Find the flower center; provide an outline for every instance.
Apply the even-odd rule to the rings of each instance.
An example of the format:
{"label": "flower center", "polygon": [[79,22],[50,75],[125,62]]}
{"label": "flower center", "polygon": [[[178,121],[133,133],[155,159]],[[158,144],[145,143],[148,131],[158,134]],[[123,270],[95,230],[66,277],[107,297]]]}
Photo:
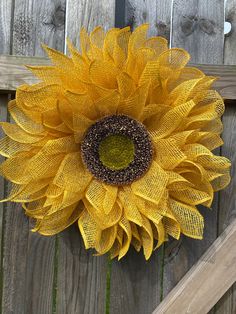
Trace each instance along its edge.
{"label": "flower center", "polygon": [[112,170],[119,170],[127,168],[129,165],[134,159],[135,149],[134,144],[132,140],[126,136],[118,134],[113,134],[115,135],[110,135],[105,138],[100,142],[99,149],[99,158],[103,165]]}
{"label": "flower center", "polygon": [[149,168],[152,160],[153,150],[150,137],[144,125],[128,116],[124,115],[110,115],[112,116],[107,116],[96,122],[88,128],[81,144],[81,154],[83,162],[86,167],[93,175],[96,179],[111,185],[125,185],[129,184],[143,176]]}

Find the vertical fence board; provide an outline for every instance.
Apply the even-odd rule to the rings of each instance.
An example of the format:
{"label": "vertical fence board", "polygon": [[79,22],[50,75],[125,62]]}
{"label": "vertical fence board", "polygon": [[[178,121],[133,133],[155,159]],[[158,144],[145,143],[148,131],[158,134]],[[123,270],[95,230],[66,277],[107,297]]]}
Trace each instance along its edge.
{"label": "vertical fence board", "polygon": [[15,0],[13,31],[13,39],[12,43],[14,54],[28,56],[39,55],[45,55],[40,43],[45,43],[56,49],[62,50],[64,49],[65,29],[65,4],[66,0],[45,0],[41,1],[33,0]]}
{"label": "vertical fence board", "polygon": [[11,31],[11,24],[13,5],[13,0],[1,0],[0,5],[0,54],[9,54],[10,52]]}
{"label": "vertical fence board", "polygon": [[[0,11],[0,54],[10,54],[11,45],[10,40],[11,42],[11,23],[13,4],[13,0],[1,0]],[[0,310],[2,313],[3,305],[3,300],[4,296],[3,293],[4,287],[3,283],[4,277],[3,258],[4,258],[3,254],[4,240],[4,232],[5,216],[6,204],[1,203],[0,208],[0,267],[0,274],[1,280],[0,299],[1,297],[0,306]],[[0,95],[0,121],[7,122],[7,104],[9,95]],[[0,196],[2,200],[6,194],[6,186],[4,178],[0,178],[0,186],[1,192]],[[1,155],[0,162],[1,162],[5,159]],[[3,135],[1,129],[0,133],[1,137]]]}
{"label": "vertical fence board", "polygon": [[[3,240],[4,224],[5,214],[4,216],[5,205],[4,203],[0,203],[0,254],[0,273],[1,283],[3,279],[3,267],[2,269],[3,263]],[[7,120],[7,107],[8,97],[10,97],[6,94],[0,94],[0,121],[2,122],[6,122]],[[4,179],[1,176],[0,181],[0,197],[2,200],[5,196],[6,192],[6,187]],[[0,312],[2,312],[2,302],[3,288],[1,284],[0,293]],[[2,155],[0,158],[0,162],[3,162],[4,158]],[[0,135],[2,138],[3,134],[2,130],[0,130],[0,131]]]}
{"label": "vertical fence board", "polygon": [[[111,266],[111,277],[110,300],[110,313],[113,314],[135,314],[151,313],[159,303],[161,298],[163,248],[158,249],[160,250],[155,251],[149,261],[146,262],[142,253],[142,252],[137,253],[132,248],[125,257],[121,261],[113,260]],[[125,6],[126,10],[125,17],[125,25],[129,25],[133,28],[145,22],[150,22],[150,35],[164,34],[166,38],[169,38],[171,5],[171,1],[147,1],[127,0]]]}
{"label": "vertical fence board", "polygon": [[[59,246],[58,261],[58,279],[57,298],[56,311],[58,314],[71,313],[85,314],[105,313],[106,303],[106,288],[107,266],[107,256],[95,257],[91,251],[86,251],[79,232],[78,228],[75,224],[63,232],[59,237],[58,246]],[[107,1],[89,0],[78,1],[74,0],[67,0],[66,25],[66,36],[79,48],[79,33],[82,25],[89,31],[99,25],[103,26],[106,30],[114,26],[115,20],[115,1],[111,0]]]}
{"label": "vertical fence board", "polygon": [[[20,205],[16,204],[6,203],[5,208],[4,244],[3,277],[3,300],[2,305],[3,313],[51,313],[53,306],[53,284],[55,245],[55,237],[50,238],[31,233],[30,230],[31,224],[25,216]],[[29,55],[42,55],[43,53],[39,44],[41,39],[52,46],[62,50],[64,49],[64,20],[58,30],[55,22],[53,28],[49,25],[45,24],[46,16],[49,21],[57,19],[58,4],[65,6],[65,2],[57,0],[53,1],[45,0],[41,2],[30,0],[25,1],[21,0],[15,0],[14,4],[12,21],[10,21],[11,27],[11,48],[7,53]]]}
{"label": "vertical fence board", "polygon": [[75,0],[67,0],[66,28],[67,30],[66,35],[73,43],[77,47],[79,47],[79,42],[80,30],[83,26],[90,32],[97,26],[103,26],[106,31],[111,27],[114,27],[115,19],[115,0],[100,1],[96,0],[83,0],[79,1]]}
{"label": "vertical fence board", "polygon": [[172,0],[161,0],[157,1],[149,0],[125,0],[125,24],[129,25],[133,28],[135,28],[139,25],[143,23],[150,23],[150,30],[149,34],[152,36],[157,35],[162,36],[169,39],[170,33],[171,8],[172,4]]}
{"label": "vertical fence board", "polygon": [[180,47],[186,49],[192,56],[191,62],[207,64],[222,64],[223,60],[224,27],[224,1],[207,0],[173,0],[173,9],[172,40],[172,46]]}
{"label": "vertical fence board", "polygon": [[[236,134],[236,109],[234,105],[227,105],[225,113],[223,117],[224,130],[222,136],[224,143],[222,147],[222,155],[230,159],[232,163],[231,173],[232,179],[230,185],[224,190],[220,192],[220,209],[225,207],[225,211],[220,210],[219,216],[218,229],[219,235],[236,216],[236,205],[235,194],[236,184],[235,180],[236,172],[236,154],[235,150]],[[231,23],[231,32],[225,37],[224,54],[224,64],[232,65],[236,65],[236,53],[235,55],[236,47],[236,0],[227,0],[226,3],[225,20]],[[234,284],[225,294],[217,304],[215,307],[215,314],[228,313],[232,314],[236,312],[236,284]]]}
{"label": "vertical fence board", "polygon": [[[224,6],[224,1],[206,0],[173,0],[173,7],[172,34],[171,43],[172,47],[179,47],[184,48],[191,53],[191,61],[197,63],[217,63],[222,64],[223,60],[223,44]],[[205,219],[205,224],[204,239],[200,241],[183,237],[180,242],[173,241],[171,249],[165,249],[163,289],[165,297],[168,293],[191,267],[201,256],[217,237],[217,224],[218,196],[216,195],[211,209],[199,208]]]}

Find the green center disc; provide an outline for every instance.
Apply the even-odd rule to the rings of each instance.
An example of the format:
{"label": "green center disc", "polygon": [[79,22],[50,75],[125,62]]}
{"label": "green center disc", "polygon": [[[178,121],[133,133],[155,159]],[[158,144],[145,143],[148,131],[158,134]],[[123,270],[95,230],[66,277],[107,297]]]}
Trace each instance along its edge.
{"label": "green center disc", "polygon": [[134,160],[135,150],[134,144],[132,140],[126,136],[118,134],[114,134],[108,136],[101,141],[99,145],[99,158],[103,165],[112,170],[121,170],[127,168],[132,161]]}

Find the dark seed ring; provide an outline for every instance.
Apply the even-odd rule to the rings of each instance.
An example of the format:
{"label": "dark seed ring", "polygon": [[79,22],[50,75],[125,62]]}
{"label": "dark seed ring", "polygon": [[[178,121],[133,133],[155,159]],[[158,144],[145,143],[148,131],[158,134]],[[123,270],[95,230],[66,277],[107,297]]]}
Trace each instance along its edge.
{"label": "dark seed ring", "polygon": [[[153,150],[151,140],[149,135],[144,125],[128,116],[124,115],[112,115],[103,118],[92,125],[87,131],[82,142],[81,149],[82,159],[85,166],[94,176],[97,179],[111,185],[126,185],[136,180],[145,174],[149,167],[152,160]],[[126,168],[119,170],[113,170],[105,166],[101,161],[99,157],[99,146],[103,139],[111,135],[122,135],[132,140],[134,144],[134,156],[133,160]]]}

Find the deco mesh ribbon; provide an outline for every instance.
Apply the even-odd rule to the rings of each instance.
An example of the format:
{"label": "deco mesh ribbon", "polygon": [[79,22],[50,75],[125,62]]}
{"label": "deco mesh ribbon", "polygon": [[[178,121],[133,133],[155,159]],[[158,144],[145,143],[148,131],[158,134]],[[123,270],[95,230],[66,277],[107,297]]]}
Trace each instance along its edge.
{"label": "deco mesh ribbon", "polygon": [[9,112],[15,123],[0,123],[6,136],[0,142],[1,155],[6,157],[0,168],[1,174],[13,184],[9,197],[3,201],[21,202],[26,214],[35,220],[35,232],[49,236],[60,232],[77,221],[86,248],[94,248],[99,255],[109,252],[111,257],[123,258],[132,244],[138,252],[142,247],[146,260],[169,236],[179,239],[181,233],[192,238],[199,239],[203,237],[204,220],[196,205],[211,207],[214,192],[224,188],[230,181],[229,171],[230,163],[226,158],[214,155],[211,151],[223,144],[220,135],[222,128],[221,117],[224,111],[224,103],[219,94],[210,88],[215,78],[204,75],[198,68],[186,67],[190,57],[183,49],[168,49],[167,41],[160,37],[147,38],[148,25],[141,25],[132,34],[128,27],[121,29],[113,28],[106,33],[98,26],[89,36],[83,28],[80,35],[81,51],[76,50],[68,41],[70,57],[47,47],[45,49],[53,65],[28,67],[42,82],[32,85],[21,85],[16,92],[16,99],[9,102]]}

